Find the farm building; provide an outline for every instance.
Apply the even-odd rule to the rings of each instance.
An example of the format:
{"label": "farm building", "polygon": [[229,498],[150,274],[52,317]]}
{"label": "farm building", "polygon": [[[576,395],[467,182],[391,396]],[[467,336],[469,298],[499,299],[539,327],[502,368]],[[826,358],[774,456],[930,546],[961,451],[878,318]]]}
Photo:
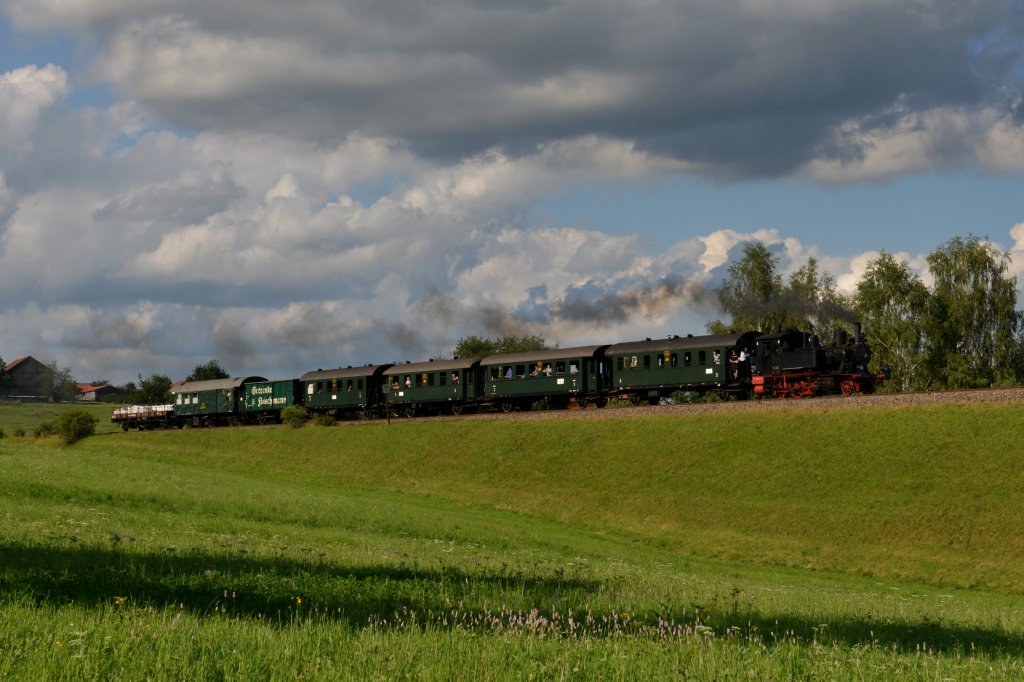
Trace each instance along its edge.
{"label": "farm building", "polygon": [[79,394],[79,399],[86,401],[98,401],[106,396],[119,393],[118,389],[110,384],[96,385],[76,383]]}
{"label": "farm building", "polygon": [[50,399],[53,385],[53,373],[50,367],[30,356],[26,356],[6,364],[5,371],[8,376],[8,381],[0,382],[0,398],[14,400],[46,401]]}

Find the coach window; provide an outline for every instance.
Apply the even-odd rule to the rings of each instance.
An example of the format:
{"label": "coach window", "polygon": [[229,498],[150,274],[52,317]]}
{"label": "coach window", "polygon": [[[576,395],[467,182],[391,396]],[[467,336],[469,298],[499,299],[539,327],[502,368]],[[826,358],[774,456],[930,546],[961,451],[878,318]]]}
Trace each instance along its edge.
{"label": "coach window", "polygon": [[649,355],[644,355],[643,366],[645,370],[649,370],[651,366],[651,356]]}
{"label": "coach window", "polygon": [[432,387],[435,383],[435,373],[431,373],[427,375],[427,385]]}
{"label": "coach window", "polygon": [[337,380],[336,378],[331,380],[330,385],[330,389],[332,393],[336,392],[337,390]]}
{"label": "coach window", "polygon": [[672,353],[670,357],[670,365],[674,368],[678,366],[678,355],[674,353]]}
{"label": "coach window", "polygon": [[316,393],[319,394],[323,392],[323,386],[324,386],[323,382],[317,382],[316,385]]}
{"label": "coach window", "polygon": [[526,378],[526,366],[521,364],[520,365],[516,365],[515,374],[517,378]]}
{"label": "coach window", "polygon": [[363,379],[361,378],[357,380],[357,382],[356,386],[358,391],[362,391],[364,387]]}
{"label": "coach window", "polygon": [[447,384],[447,376],[446,372],[440,372],[438,376],[440,386],[446,386]]}
{"label": "coach window", "polygon": [[691,353],[689,352],[685,352],[683,362],[685,367],[688,367],[692,365],[692,360]]}
{"label": "coach window", "polygon": [[491,381],[495,381],[499,379],[499,367],[496,366],[491,368]]}
{"label": "coach window", "polygon": [[699,365],[702,366],[706,365],[706,351],[699,351],[698,362]]}
{"label": "coach window", "polygon": [[565,374],[565,361],[556,361],[555,370],[557,374]]}
{"label": "coach window", "polygon": [[311,383],[307,384],[307,395],[312,396],[314,393],[314,385],[311,381]]}
{"label": "coach window", "polygon": [[182,403],[182,396],[181,394],[177,394],[176,399],[176,404],[181,405]]}

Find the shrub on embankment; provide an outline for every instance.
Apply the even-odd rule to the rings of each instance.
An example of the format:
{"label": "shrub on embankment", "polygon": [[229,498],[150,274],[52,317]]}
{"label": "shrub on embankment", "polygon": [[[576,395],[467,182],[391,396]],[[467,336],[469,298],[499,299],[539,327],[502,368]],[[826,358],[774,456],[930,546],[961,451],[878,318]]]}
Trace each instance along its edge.
{"label": "shrub on embankment", "polygon": [[416,492],[473,505],[509,510],[624,533],[673,551],[720,558],[1010,591],[1024,591],[1024,538],[1016,531],[1024,501],[1024,475],[1015,441],[1024,408],[1014,405],[948,405],[895,410],[854,409],[589,420],[584,419],[428,421],[356,424],[330,429],[233,429],[135,434],[103,443],[127,456],[179,460],[218,469],[250,471],[321,485]]}

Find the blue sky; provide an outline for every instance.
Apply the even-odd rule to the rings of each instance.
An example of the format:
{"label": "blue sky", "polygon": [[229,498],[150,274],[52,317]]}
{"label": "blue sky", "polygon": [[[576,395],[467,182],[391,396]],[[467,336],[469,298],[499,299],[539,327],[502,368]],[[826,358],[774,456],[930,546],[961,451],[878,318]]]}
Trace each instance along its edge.
{"label": "blue sky", "polygon": [[8,360],[28,354],[71,367],[79,378],[124,381],[159,371],[176,379],[213,357],[233,372],[291,376],[315,367],[438,357],[467,334],[532,333],[564,346],[700,331],[721,313],[710,293],[747,242],[769,243],[784,275],[815,257],[847,292],[880,250],[897,253],[927,280],[925,255],[953,236],[984,235],[1011,254],[1014,275],[1024,270],[1024,58],[1024,14],[1017,0],[872,0],[721,0],[537,0],[509,5],[467,0],[307,0],[220,0],[0,0],[0,356]]}
{"label": "blue sky", "polygon": [[878,184],[824,187],[799,179],[767,180],[725,184],[686,177],[660,181],[579,187],[538,202],[531,212],[532,224],[575,224],[611,234],[628,235],[640,230],[662,248],[678,240],[680,236],[727,228],[747,231],[768,226],[817,245],[824,253],[839,257],[851,257],[867,250],[914,253],[931,250],[952,237],[972,233],[1007,244],[1007,229],[1021,220],[1022,206],[1015,196],[1024,191],[1024,180],[1020,173],[987,177],[973,171],[958,173],[931,174],[902,178]]}

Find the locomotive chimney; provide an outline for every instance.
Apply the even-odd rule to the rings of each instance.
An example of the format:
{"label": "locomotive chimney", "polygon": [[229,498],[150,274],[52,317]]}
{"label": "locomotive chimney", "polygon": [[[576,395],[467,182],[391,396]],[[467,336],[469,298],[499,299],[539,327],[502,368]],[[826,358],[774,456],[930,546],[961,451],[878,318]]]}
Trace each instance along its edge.
{"label": "locomotive chimney", "polygon": [[862,326],[860,322],[855,322],[853,325],[853,332],[855,341],[859,342],[863,342],[862,331]]}

